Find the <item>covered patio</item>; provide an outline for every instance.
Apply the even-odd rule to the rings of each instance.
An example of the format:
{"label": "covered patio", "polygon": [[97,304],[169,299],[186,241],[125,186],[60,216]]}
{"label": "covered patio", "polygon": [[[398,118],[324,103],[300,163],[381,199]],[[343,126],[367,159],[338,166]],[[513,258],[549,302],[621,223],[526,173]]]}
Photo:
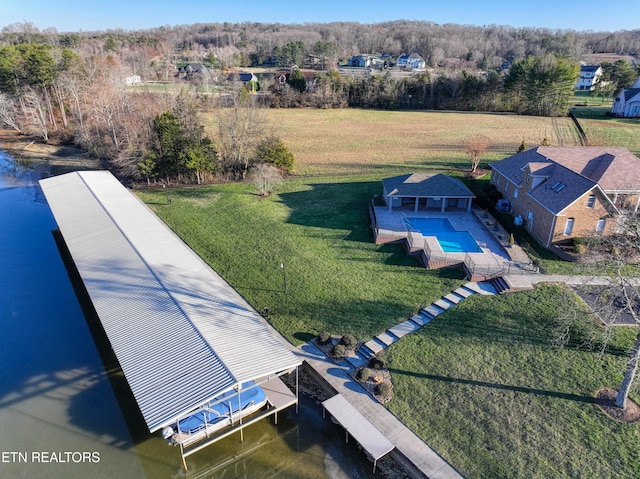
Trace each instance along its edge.
{"label": "covered patio", "polygon": [[389,211],[397,210],[424,211],[471,211],[472,201],[475,196],[460,180],[443,174],[414,173],[383,179],[383,193],[386,204]]}

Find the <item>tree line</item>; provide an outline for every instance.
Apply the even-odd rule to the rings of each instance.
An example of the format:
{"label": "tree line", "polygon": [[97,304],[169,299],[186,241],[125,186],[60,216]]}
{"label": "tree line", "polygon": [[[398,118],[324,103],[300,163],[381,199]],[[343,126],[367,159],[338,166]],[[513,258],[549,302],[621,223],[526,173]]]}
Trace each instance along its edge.
{"label": "tree line", "polygon": [[[283,146],[271,134],[262,109],[267,107],[370,108],[393,109],[438,109],[480,111],[505,111],[536,115],[564,115],[577,78],[576,45],[600,45],[601,34],[487,27],[440,26],[421,22],[398,21],[372,26],[349,23],[297,26],[253,24],[212,24],[161,28],[138,32],[125,31],[61,33],[51,30],[41,31],[29,23],[4,27],[0,33],[0,123],[22,133],[41,138],[45,143],[75,143],[96,157],[103,159],[124,176],[149,181],[168,180],[200,182],[215,178],[245,178],[251,168],[265,154],[263,142],[280,152]],[[308,88],[308,78],[298,69],[292,67],[285,84],[267,81],[259,95],[249,95],[246,89],[229,86],[224,68],[269,57],[283,66],[299,63],[306,54],[314,54],[330,63],[354,51],[421,51],[437,65],[431,48],[449,38],[448,45],[463,44],[474,37],[475,45],[509,43],[516,37],[529,45],[519,53],[486,47],[481,58],[492,58],[490,65],[513,55],[508,71],[477,70],[480,55],[459,47],[456,65],[470,67],[430,69],[416,76],[395,76],[383,69],[361,77],[341,75],[336,68],[315,72],[313,88]],[[193,88],[197,81],[185,82],[176,77],[174,61],[188,61],[191,57],[217,64],[210,90]],[[626,62],[604,65],[610,91],[630,84],[639,72]],[[171,82],[183,82],[185,90],[177,96],[173,88],[160,92],[126,86],[126,80],[135,76]],[[620,37],[634,46],[634,32],[625,32],[608,41],[612,49]],[[280,168],[286,169],[291,160],[278,160]],[[204,113],[214,120],[204,124]],[[454,53],[446,51],[443,58]]]}
{"label": "tree line", "polygon": [[40,43],[63,48],[72,48],[85,54],[96,54],[106,51],[117,52],[124,65],[149,80],[166,78],[166,65],[174,63],[178,59],[200,62],[211,59],[222,68],[261,66],[268,60],[279,66],[300,65],[301,54],[311,53],[338,64],[357,54],[386,53],[396,57],[403,53],[419,53],[431,68],[445,68],[455,70],[494,70],[506,62],[531,56],[538,57],[550,54],[582,61],[590,54],[604,53],[637,55],[640,51],[640,30],[610,32],[563,30],[540,28],[518,28],[497,25],[475,26],[450,24],[440,25],[432,22],[397,20],[372,24],[349,22],[282,24],[248,22],[238,23],[206,23],[189,25],[165,26],[137,31],[113,30],[94,32],[58,32],[54,27],[41,31],[31,23],[9,24],[0,30],[0,44]]}

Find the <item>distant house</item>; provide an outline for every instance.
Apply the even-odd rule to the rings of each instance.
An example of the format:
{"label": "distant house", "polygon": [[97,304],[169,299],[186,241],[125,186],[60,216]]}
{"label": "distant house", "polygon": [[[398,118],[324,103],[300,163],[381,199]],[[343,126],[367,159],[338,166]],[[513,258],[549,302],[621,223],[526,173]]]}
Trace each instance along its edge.
{"label": "distant house", "polygon": [[396,64],[397,68],[416,69],[423,69],[426,67],[426,63],[424,59],[417,53],[413,53],[409,55],[405,54],[400,55],[397,59]]}
{"label": "distant house", "polygon": [[383,193],[385,201],[389,210],[398,209],[407,209],[415,211],[430,210],[444,211],[453,210],[463,210],[470,211],[473,200],[475,196],[461,181],[443,174],[436,174],[415,173],[383,179]]}
{"label": "distant house", "polygon": [[125,84],[128,86],[139,84],[141,83],[141,79],[140,75],[133,75],[126,78],[125,79]]}
{"label": "distant house", "polygon": [[397,59],[396,63],[397,67],[402,68],[406,68],[408,63],[408,58],[409,56],[405,54],[401,54]]}
{"label": "distant house", "polygon": [[257,83],[257,77],[252,73],[235,72],[228,75],[227,81],[237,83],[241,83],[245,84],[253,81]]}
{"label": "distant house", "polygon": [[[270,90],[280,90],[288,83],[291,73],[290,73],[293,69],[285,71],[279,71],[274,74],[274,84],[270,86]],[[303,74],[305,81],[306,90],[311,92],[315,88],[316,80],[316,71],[310,70],[298,70]]]}
{"label": "distant house", "polygon": [[212,73],[207,67],[200,63],[190,63],[179,68],[176,75],[178,79],[189,80],[198,80],[202,81],[212,79]]}
{"label": "distant house", "polygon": [[527,230],[546,248],[574,237],[584,237],[597,233],[608,234],[614,231],[616,224],[615,217],[621,208],[631,208],[637,211],[640,200],[640,159],[625,148],[617,147],[545,147],[541,146],[515,155],[493,164],[491,181],[502,194],[514,215],[521,218]]}
{"label": "distant house", "polygon": [[581,65],[580,70],[578,82],[576,83],[575,88],[577,90],[582,90],[593,91],[596,85],[600,80],[603,73],[603,69],[599,66],[585,65]]}
{"label": "distant house", "polygon": [[621,117],[640,117],[640,78],[639,78],[632,87],[622,90],[616,97],[612,106],[611,113],[616,116]]}
{"label": "distant house", "polygon": [[371,59],[369,56],[365,55],[357,55],[352,57],[349,61],[349,66],[358,67],[369,67],[371,63]]}
{"label": "distant house", "polygon": [[426,67],[426,63],[424,59],[418,54],[416,53],[411,53],[407,58],[406,68],[411,69],[423,69]]}

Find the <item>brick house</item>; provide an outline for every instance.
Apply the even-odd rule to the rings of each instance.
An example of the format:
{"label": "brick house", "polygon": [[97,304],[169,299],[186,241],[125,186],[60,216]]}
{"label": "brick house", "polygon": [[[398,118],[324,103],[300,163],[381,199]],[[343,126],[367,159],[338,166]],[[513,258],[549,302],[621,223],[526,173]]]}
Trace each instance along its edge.
{"label": "brick house", "polygon": [[545,147],[541,146],[515,155],[493,164],[491,181],[508,201],[513,214],[522,218],[524,226],[541,244],[548,248],[574,237],[585,237],[596,233],[609,234],[615,230],[616,218],[621,208],[637,211],[640,200],[640,159],[625,148],[617,147]]}

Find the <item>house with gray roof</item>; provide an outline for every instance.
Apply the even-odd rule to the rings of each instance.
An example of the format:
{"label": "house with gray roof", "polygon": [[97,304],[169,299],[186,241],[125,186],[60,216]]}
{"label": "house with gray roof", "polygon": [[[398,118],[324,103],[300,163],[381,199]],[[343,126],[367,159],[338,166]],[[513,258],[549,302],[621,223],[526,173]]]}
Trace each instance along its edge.
{"label": "house with gray roof", "polygon": [[442,174],[414,173],[383,179],[383,195],[389,211],[396,209],[419,211],[428,210],[438,210],[442,212],[450,210],[463,210],[470,211],[474,194],[458,179]]}
{"label": "house with gray roof", "polygon": [[510,204],[513,215],[521,217],[526,228],[545,248],[561,243],[574,237],[586,237],[596,233],[609,234],[615,230],[617,215],[622,208],[637,211],[640,201],[640,159],[623,147],[550,147],[540,146],[515,155],[493,164],[491,181]]}
{"label": "house with gray roof", "polygon": [[189,63],[185,65],[180,67],[179,66],[176,76],[179,79],[190,81],[206,81],[212,79],[212,74],[210,70],[205,66],[201,63]]}
{"label": "house with gray roof", "polygon": [[621,117],[640,117],[640,77],[632,87],[622,90],[616,97],[612,106],[611,113],[616,116]]}

